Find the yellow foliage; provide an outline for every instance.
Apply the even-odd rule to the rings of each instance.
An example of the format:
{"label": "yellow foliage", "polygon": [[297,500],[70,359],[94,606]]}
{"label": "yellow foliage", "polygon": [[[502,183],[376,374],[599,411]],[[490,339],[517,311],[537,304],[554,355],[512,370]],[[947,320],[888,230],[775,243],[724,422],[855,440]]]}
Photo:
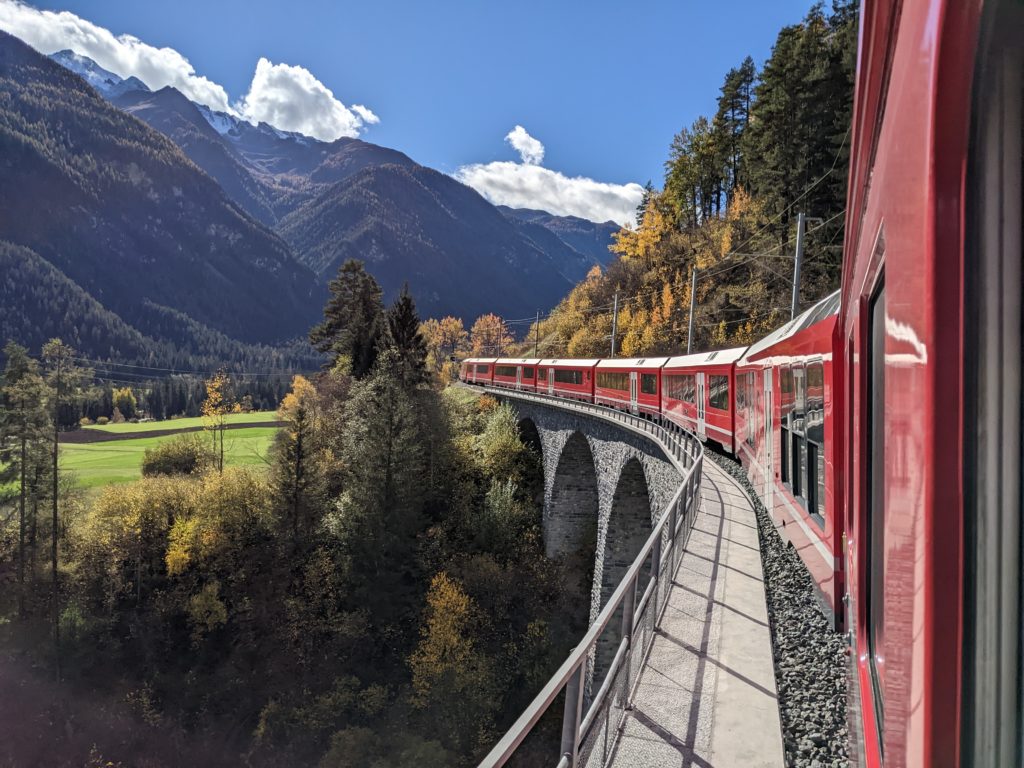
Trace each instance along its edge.
{"label": "yellow foliage", "polygon": [[410,660],[413,673],[413,685],[418,703],[422,704],[423,700],[430,692],[433,682],[447,673],[459,674],[466,671],[468,661],[474,650],[474,644],[469,630],[475,605],[459,584],[442,571],[433,578],[427,597],[427,620],[421,631],[421,640]]}
{"label": "yellow foliage", "polygon": [[190,598],[188,609],[189,618],[193,628],[192,633],[193,641],[199,641],[204,636],[227,622],[227,608],[219,597],[219,583],[215,581],[205,585],[201,591]]}

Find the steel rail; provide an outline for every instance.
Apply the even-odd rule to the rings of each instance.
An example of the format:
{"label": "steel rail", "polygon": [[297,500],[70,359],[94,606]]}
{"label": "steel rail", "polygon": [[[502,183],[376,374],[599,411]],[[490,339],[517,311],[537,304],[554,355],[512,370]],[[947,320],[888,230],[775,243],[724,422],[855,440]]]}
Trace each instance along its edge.
{"label": "steel rail", "polygon": [[[604,766],[622,726],[634,694],[636,685],[667,603],[668,589],[663,586],[673,577],[695,517],[703,469],[703,446],[694,435],[671,422],[664,424],[601,405],[508,388],[463,383],[470,388],[510,398],[581,413],[608,421],[656,443],[683,478],[643,546],[586,634],[540,692],[479,765],[483,768],[499,768],[509,761],[562,692],[565,692],[560,749],[549,763],[560,768],[596,765]],[[613,660],[600,681],[592,681],[599,643],[621,609],[621,636]],[[588,703],[586,693],[589,682],[599,683],[597,692]],[[617,722],[612,722],[614,708],[621,710]],[[603,733],[604,739],[598,752],[597,741]],[[642,585],[643,592],[638,601],[637,591]]]}

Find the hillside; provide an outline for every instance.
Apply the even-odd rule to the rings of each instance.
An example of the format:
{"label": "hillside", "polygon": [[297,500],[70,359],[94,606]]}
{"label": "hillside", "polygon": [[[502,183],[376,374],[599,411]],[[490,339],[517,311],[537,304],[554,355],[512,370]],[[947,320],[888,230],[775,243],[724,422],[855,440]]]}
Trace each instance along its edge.
{"label": "hillside", "polygon": [[454,314],[472,318],[489,310],[516,317],[554,304],[572,285],[548,253],[523,235],[477,192],[445,175],[422,166],[383,165],[364,169],[282,220],[279,231],[307,264],[326,280],[346,258],[362,258],[384,288],[387,297],[393,297],[407,280],[423,317]]}
{"label": "hillside", "polygon": [[600,223],[591,221],[574,216],[558,216],[542,210],[528,209],[515,209],[499,204],[498,209],[510,219],[541,226],[548,230],[566,244],[597,264],[606,265],[612,260],[612,254],[609,250],[616,232],[621,228],[613,220]]}
{"label": "hillside", "polygon": [[0,211],[0,239],[32,249],[113,313],[144,334],[177,344],[185,340],[146,326],[152,320],[152,306],[165,307],[232,338],[248,342],[279,342],[305,333],[323,305],[311,272],[296,261],[285,243],[237,207],[216,184],[163,135],[107,103],[88,83],[10,35],[0,33]]}

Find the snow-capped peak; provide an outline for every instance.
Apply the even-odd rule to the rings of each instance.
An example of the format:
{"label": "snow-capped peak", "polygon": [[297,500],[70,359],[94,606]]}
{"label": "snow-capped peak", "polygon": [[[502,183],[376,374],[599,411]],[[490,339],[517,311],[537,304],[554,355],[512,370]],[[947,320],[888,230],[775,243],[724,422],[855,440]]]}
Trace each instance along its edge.
{"label": "snow-capped peak", "polygon": [[106,98],[112,98],[132,90],[150,91],[149,87],[135,76],[123,78],[103,68],[90,58],[70,50],[62,50],[50,55],[50,58],[83,78]]}

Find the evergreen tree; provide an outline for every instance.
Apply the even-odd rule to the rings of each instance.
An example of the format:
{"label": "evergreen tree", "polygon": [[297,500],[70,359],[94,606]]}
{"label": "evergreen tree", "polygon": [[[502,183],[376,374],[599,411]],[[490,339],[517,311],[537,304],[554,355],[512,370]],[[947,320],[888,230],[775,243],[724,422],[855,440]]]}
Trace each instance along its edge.
{"label": "evergreen tree", "polygon": [[362,378],[372,370],[380,344],[380,337],[385,330],[381,287],[367,271],[361,261],[349,259],[340,267],[338,276],[329,283],[330,297],[324,311],[325,320],[310,331],[310,340],[316,349],[330,355],[332,368],[341,364],[356,378]]}
{"label": "evergreen tree", "polygon": [[[2,380],[2,407],[0,411],[0,486],[16,483],[18,488],[18,537],[17,554],[18,612],[20,617],[24,617],[26,592],[25,581],[29,496],[38,494],[38,486],[34,484],[30,487],[31,478],[40,472],[40,465],[44,463],[46,437],[49,421],[46,409],[47,387],[38,369],[38,363],[29,357],[28,350],[10,341],[3,350],[7,363]],[[32,503],[33,510],[38,506],[37,502]]]}
{"label": "evergreen tree", "polygon": [[294,376],[292,390],[284,397],[277,414],[285,424],[275,437],[272,471],[276,505],[295,546],[310,535],[320,514],[324,499],[324,483],[318,455],[318,397],[314,385],[302,376]]}
{"label": "evergreen tree", "polygon": [[642,197],[636,209],[636,226],[639,227],[643,221],[647,210],[651,202],[652,198],[656,195],[656,191],[653,186],[652,181],[648,180],[645,185]]}
{"label": "evergreen tree", "polygon": [[425,341],[420,331],[420,321],[413,299],[406,284],[396,302],[387,310],[388,338],[390,345],[398,354],[402,379],[410,386],[426,381],[426,363],[427,349]]}
{"label": "evergreen tree", "polygon": [[756,75],[756,69],[752,58],[748,56],[739,67],[730,70],[726,76],[718,102],[718,110],[714,119],[714,125],[719,134],[718,145],[722,154],[720,161],[722,167],[725,171],[726,205],[731,204],[735,190],[744,182],[742,146],[744,132],[748,124]]}

